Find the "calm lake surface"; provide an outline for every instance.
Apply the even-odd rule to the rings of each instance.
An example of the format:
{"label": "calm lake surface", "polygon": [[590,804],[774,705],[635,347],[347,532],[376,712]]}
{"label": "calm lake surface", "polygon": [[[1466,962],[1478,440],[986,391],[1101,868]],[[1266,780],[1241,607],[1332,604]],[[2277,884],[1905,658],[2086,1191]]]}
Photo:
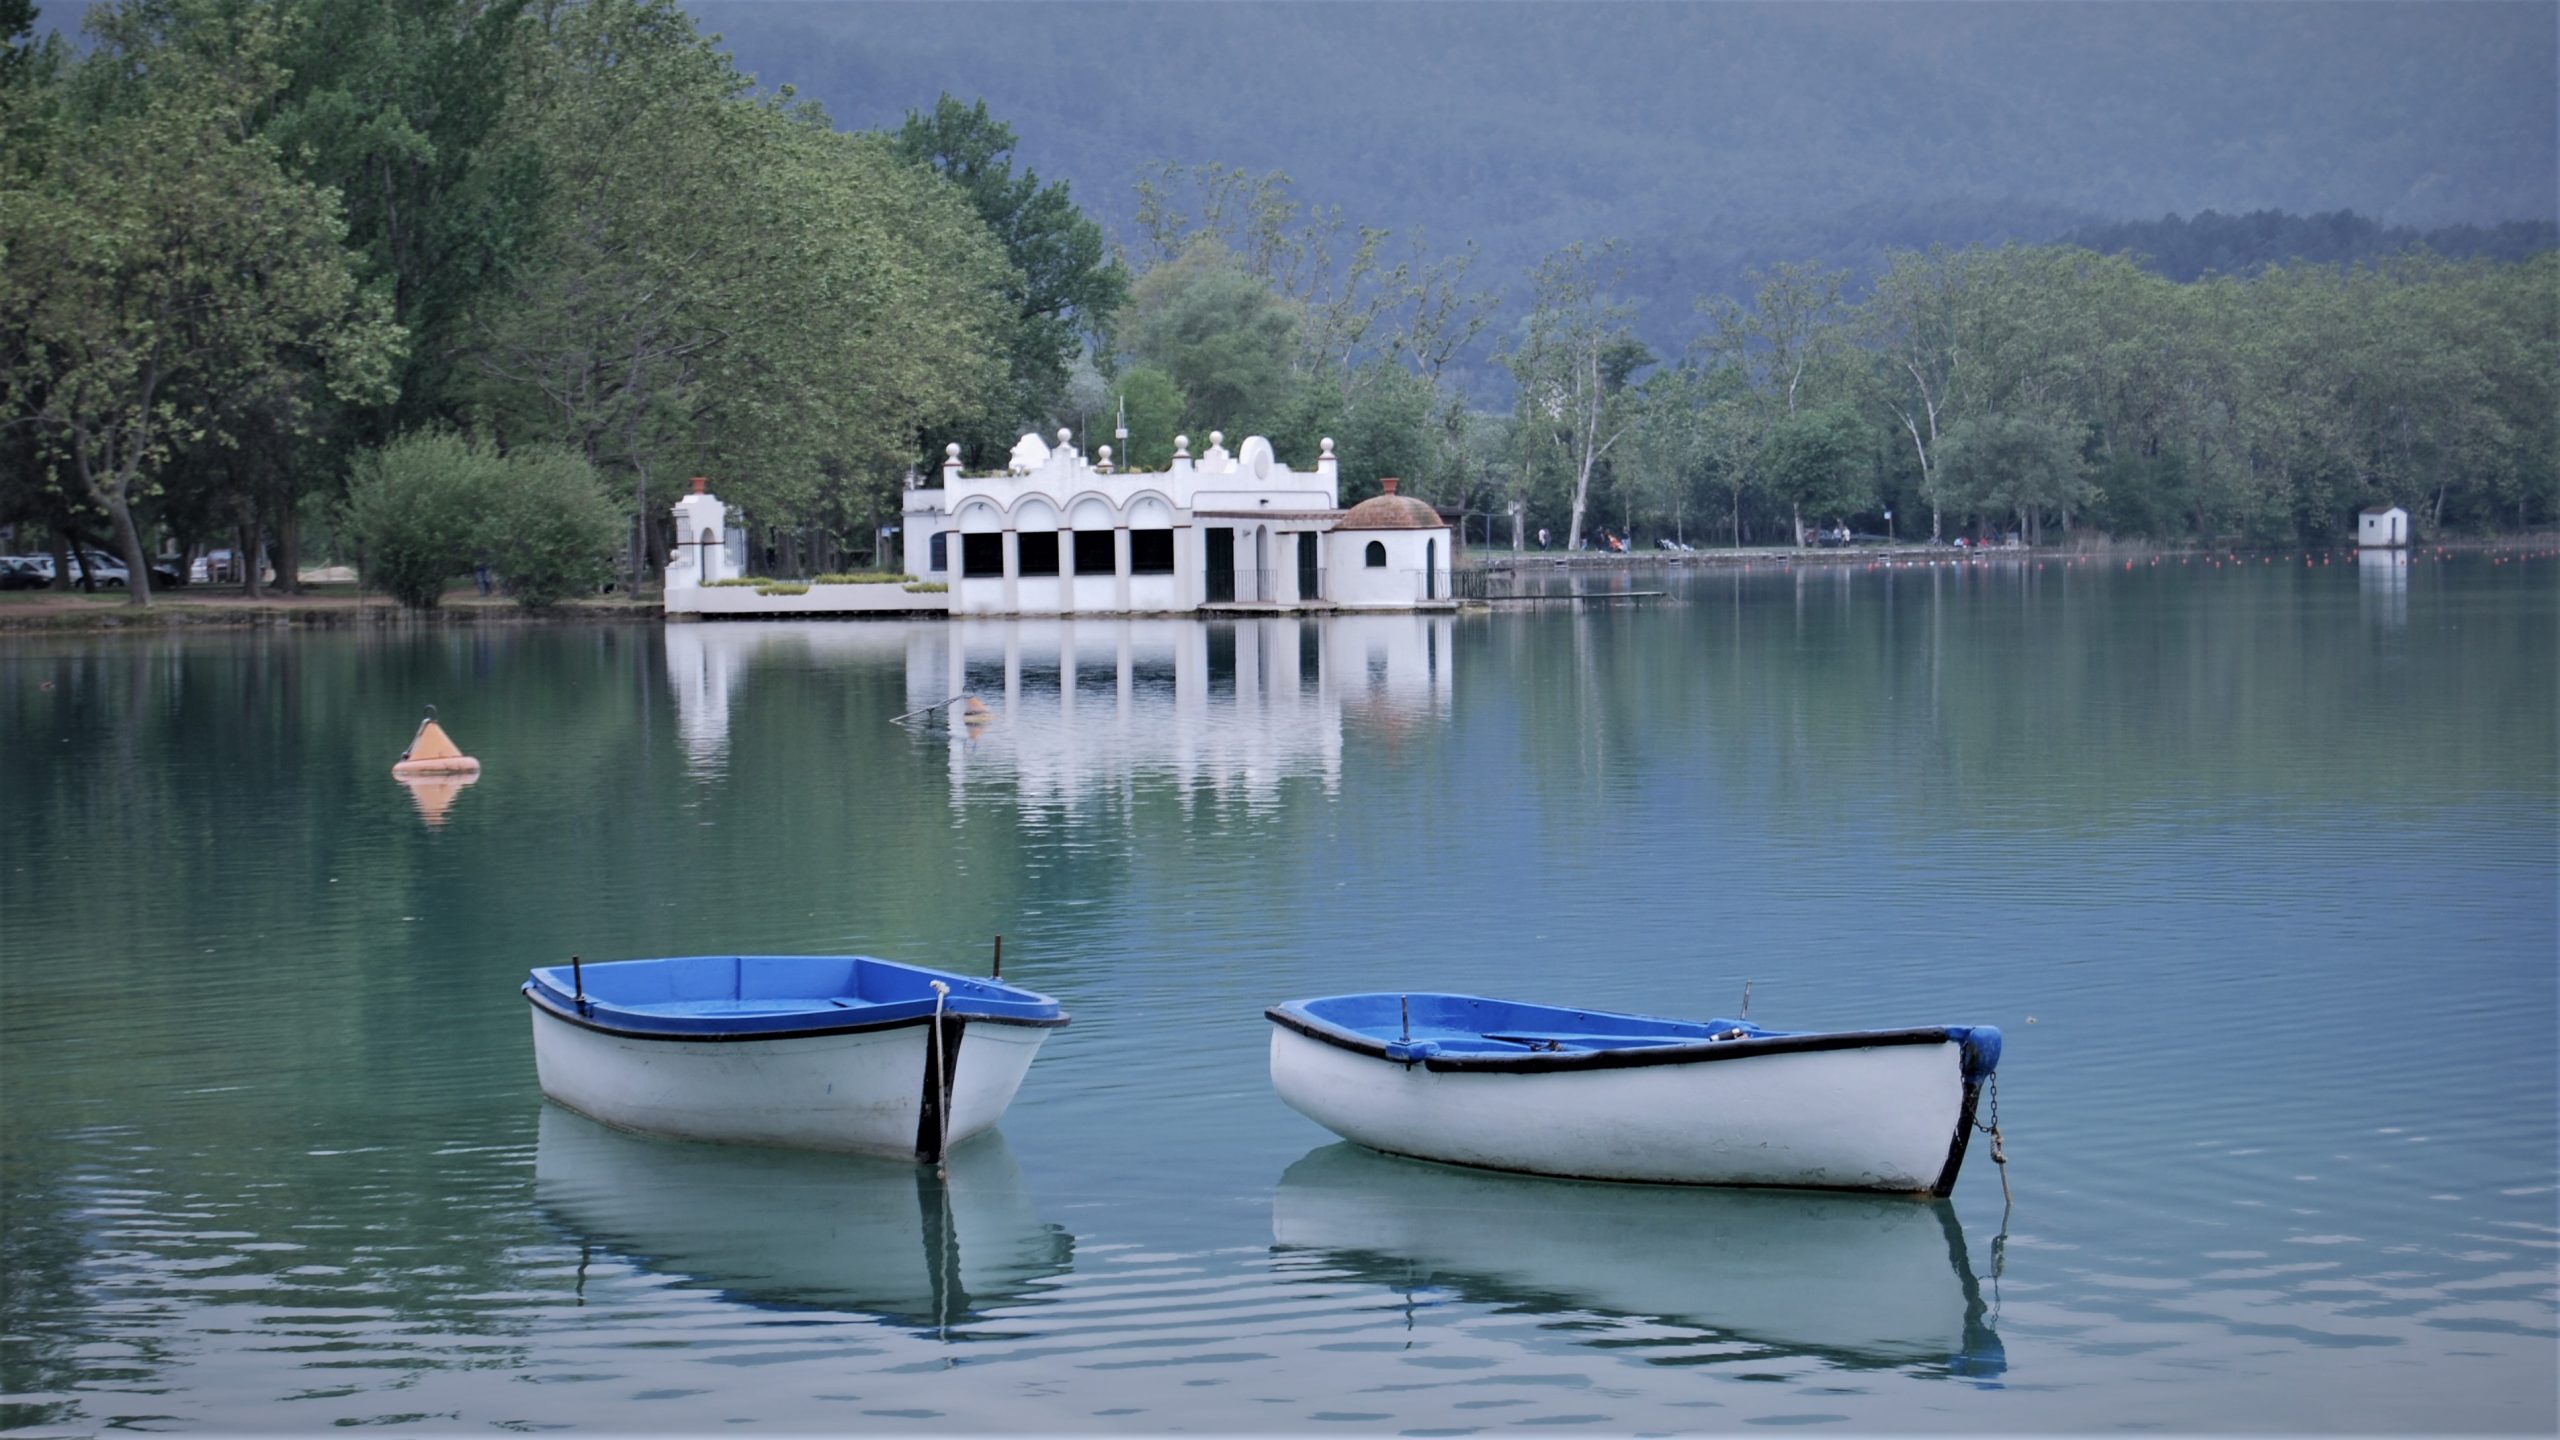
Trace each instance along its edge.
{"label": "calm lake surface", "polygon": [[[319,1429],[1422,1433],[1589,1430],[2553,1432],[2560,1395],[2560,996],[2560,559],[2422,555],[2407,565],[2352,557],[1636,572],[1577,583],[1667,593],[1610,605],[1503,605],[1488,615],[1299,621],[521,627],[0,640],[0,1426],[29,1433]],[[1737,1009],[1748,981],[1753,1018],[1783,1028],[1996,1023],[2013,1210],[1979,1141],[1951,1203],[1567,1185],[1395,1162],[1338,1144],[1271,1094],[1264,1005],[1354,988],[1450,989],[1701,1017]],[[1001,932],[1007,974],[1071,1008],[1000,1129],[956,1155],[947,1186],[906,1165],[638,1140],[544,1105],[518,983],[564,957],[849,950],[977,971]],[[487,769],[458,793],[411,793],[387,771],[428,703]],[[980,728],[889,717],[967,691],[997,712]]]}

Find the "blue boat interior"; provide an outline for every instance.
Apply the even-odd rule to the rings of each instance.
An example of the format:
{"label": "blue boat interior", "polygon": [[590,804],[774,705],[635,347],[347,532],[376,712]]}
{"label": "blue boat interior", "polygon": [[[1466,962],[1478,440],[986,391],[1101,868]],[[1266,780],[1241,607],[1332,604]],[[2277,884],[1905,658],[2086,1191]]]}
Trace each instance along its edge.
{"label": "blue boat interior", "polygon": [[[1390,1060],[1421,1060],[1436,1056],[1504,1056],[1593,1054],[1783,1038],[1809,1033],[1772,1029],[1742,1019],[1718,1018],[1690,1021],[1443,993],[1376,992],[1296,1001],[1277,1007],[1321,1028],[1345,1033],[1381,1046]],[[1995,1068],[2000,1048],[1999,1032],[1991,1027],[1948,1026],[1945,1037],[1964,1046],[1967,1078],[1988,1075]]]}
{"label": "blue boat interior", "polygon": [[1063,1013],[1055,999],[1000,982],[861,956],[696,956],[540,967],[531,971],[526,993],[548,1007],[633,1028],[678,1033],[722,1033],[776,1029],[846,1028],[928,1017],[936,1008],[935,981],[948,986],[944,1012],[969,1017],[1056,1021]]}

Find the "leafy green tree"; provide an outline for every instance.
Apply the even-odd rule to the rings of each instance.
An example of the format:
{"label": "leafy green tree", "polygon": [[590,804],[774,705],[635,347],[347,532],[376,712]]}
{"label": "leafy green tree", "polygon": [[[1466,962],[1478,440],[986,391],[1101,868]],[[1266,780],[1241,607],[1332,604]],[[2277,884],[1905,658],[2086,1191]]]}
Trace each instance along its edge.
{"label": "leafy green tree", "polygon": [[[1121,458],[1126,469],[1160,471],[1169,468],[1174,451],[1174,442],[1189,402],[1165,371],[1142,365],[1123,372],[1114,396],[1125,405],[1129,437],[1126,456]],[[1116,406],[1110,411],[1116,418],[1119,412]]]}
{"label": "leafy green tree", "polygon": [[2083,452],[2086,427],[2053,415],[2000,414],[1965,418],[1950,427],[1941,445],[1939,459],[1943,492],[1952,507],[1983,517],[2002,516],[2014,519],[2027,544],[2040,543],[2044,516],[2088,507],[2099,494]]}
{"label": "leafy green tree", "polygon": [[154,29],[159,13],[140,5],[92,13],[96,46],[71,81],[83,91],[81,113],[63,123],[41,174],[7,176],[0,210],[0,400],[42,434],[85,498],[105,512],[131,575],[132,603],[148,606],[151,585],[133,505],[160,484],[169,455],[181,444],[232,437],[235,417],[253,399],[271,413],[306,414],[315,381],[346,399],[381,393],[402,339],[379,298],[358,288],[348,266],[335,194],[285,174],[273,146],[250,123],[279,87],[272,16],[257,10],[215,14],[171,34]]}
{"label": "leafy green tree", "polygon": [[1008,382],[983,415],[962,423],[964,448],[976,450],[979,461],[1003,452],[1021,430],[1051,414],[1064,389],[1068,368],[1086,346],[1107,343],[1107,326],[1128,292],[1129,273],[1106,253],[1100,227],[1074,204],[1065,181],[1042,185],[1035,171],[1013,172],[1015,132],[991,116],[983,99],[969,107],[945,93],[929,115],[910,110],[890,146],[899,159],[931,169],[953,183],[1002,246],[1013,273],[1005,294],[1015,316],[1003,340]]}
{"label": "leafy green tree", "polygon": [[400,429],[457,420],[466,398],[457,373],[470,309],[505,275],[504,262],[525,243],[544,180],[539,156],[508,141],[500,127],[509,97],[521,85],[532,29],[525,21],[528,0],[275,0],[286,21],[278,58],[290,76],[264,128],[298,175],[341,194],[360,279],[380,286],[412,343],[393,370],[396,390],[383,405],[349,418],[350,440],[375,445]]}
{"label": "leafy green tree", "polygon": [[1286,410],[1299,380],[1293,365],[1299,310],[1246,271],[1235,255],[1212,236],[1195,240],[1174,259],[1150,268],[1134,283],[1122,332],[1129,355],[1164,372],[1188,399],[1185,422],[1197,430],[1217,429],[1241,435],[1250,425],[1270,429]]}
{"label": "leafy green tree", "polygon": [[525,83],[508,109],[506,140],[543,157],[547,181],[535,242],[512,264],[505,285],[476,311],[473,356],[486,379],[482,409],[500,434],[559,440],[629,486],[635,516],[630,573],[646,573],[657,504],[686,474],[719,474],[724,494],[773,521],[875,509],[917,457],[918,432],[929,418],[971,412],[1000,380],[1006,270],[1000,249],[954,187],[894,157],[882,139],[838,134],[786,95],[761,98],[670,0],[593,0],[543,9]]}
{"label": "leafy green tree", "polygon": [[1769,496],[1788,507],[1796,543],[1802,544],[1807,511],[1822,519],[1838,520],[1870,510],[1874,506],[1873,453],[1867,429],[1853,409],[1843,403],[1807,409],[1780,421],[1768,434],[1762,468]]}
{"label": "leafy green tree", "polygon": [[1886,380],[1878,389],[1912,448],[1920,474],[1920,488],[1930,507],[1929,539],[1941,538],[1943,501],[1935,454],[1945,428],[1958,417],[1962,383],[1969,379],[1964,331],[1971,299],[1965,257],[1938,247],[1925,254],[1896,253],[1861,310],[1860,325]]}
{"label": "leafy green tree", "polygon": [[1520,437],[1534,447],[1550,450],[1561,461],[1569,489],[1567,549],[1579,548],[1594,475],[1616,447],[1634,431],[1642,416],[1643,393],[1632,383],[1634,374],[1655,358],[1633,334],[1634,310],[1610,296],[1599,267],[1614,261],[1614,241],[1592,256],[1578,243],[1550,255],[1537,270],[1535,305],[1517,342],[1504,356],[1519,392]]}

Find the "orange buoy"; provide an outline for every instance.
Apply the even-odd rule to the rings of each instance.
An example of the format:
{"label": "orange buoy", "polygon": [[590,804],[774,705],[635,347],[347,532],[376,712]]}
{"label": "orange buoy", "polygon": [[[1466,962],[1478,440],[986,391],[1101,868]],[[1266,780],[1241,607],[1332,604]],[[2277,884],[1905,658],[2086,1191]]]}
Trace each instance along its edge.
{"label": "orange buoy", "polygon": [[990,722],[994,718],[992,710],[975,696],[966,696],[963,708],[963,722],[970,724],[981,724]]}
{"label": "orange buoy", "polygon": [[475,758],[462,754],[436,720],[434,706],[429,706],[426,715],[408,748],[391,769],[395,777],[443,775],[477,775],[481,765]]}

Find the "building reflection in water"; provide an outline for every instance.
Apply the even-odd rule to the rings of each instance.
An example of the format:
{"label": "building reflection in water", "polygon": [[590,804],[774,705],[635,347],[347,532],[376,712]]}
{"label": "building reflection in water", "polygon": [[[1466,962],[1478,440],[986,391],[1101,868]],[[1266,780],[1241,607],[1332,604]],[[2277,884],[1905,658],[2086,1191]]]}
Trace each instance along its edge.
{"label": "building reflection in water", "polygon": [[1284,779],[1313,777],[1331,794],[1340,780],[1346,719],[1402,727],[1446,716],[1449,704],[1451,616],[1402,614],[1373,616],[953,621],[910,651],[907,694],[915,707],[963,695],[980,698],[992,714],[983,723],[957,722],[949,729],[954,789],[976,780],[1007,780],[1025,805],[1061,804],[1147,776],[1268,801]]}
{"label": "building reflection in water", "polygon": [[2396,549],[2364,549],[2358,553],[2359,589],[2362,612],[2366,619],[2387,629],[2405,629],[2408,617],[2409,556],[2407,551]]}
{"label": "building reflection in water", "polygon": [[[1398,614],[1314,617],[1001,619],[783,624],[679,624],[666,627],[666,657],[688,769],[706,778],[726,772],[731,717],[759,665],[904,664],[906,709],[925,712],[916,722],[948,736],[952,784],[1007,781],[1024,804],[1055,805],[1150,776],[1268,800],[1284,779],[1315,778],[1330,794],[1339,782],[1346,726],[1389,737],[1446,719],[1451,700],[1452,615]],[[959,697],[976,697],[987,709],[982,720],[967,719]]]}
{"label": "building reflection in water", "polygon": [[665,625],[664,644],[669,682],[674,695],[678,734],[692,775],[709,778],[726,773],[733,707],[741,697],[750,669],[759,664],[792,664],[807,668],[901,663],[918,637],[942,629],[941,622],[861,621],[816,621],[808,622],[696,622]]}

